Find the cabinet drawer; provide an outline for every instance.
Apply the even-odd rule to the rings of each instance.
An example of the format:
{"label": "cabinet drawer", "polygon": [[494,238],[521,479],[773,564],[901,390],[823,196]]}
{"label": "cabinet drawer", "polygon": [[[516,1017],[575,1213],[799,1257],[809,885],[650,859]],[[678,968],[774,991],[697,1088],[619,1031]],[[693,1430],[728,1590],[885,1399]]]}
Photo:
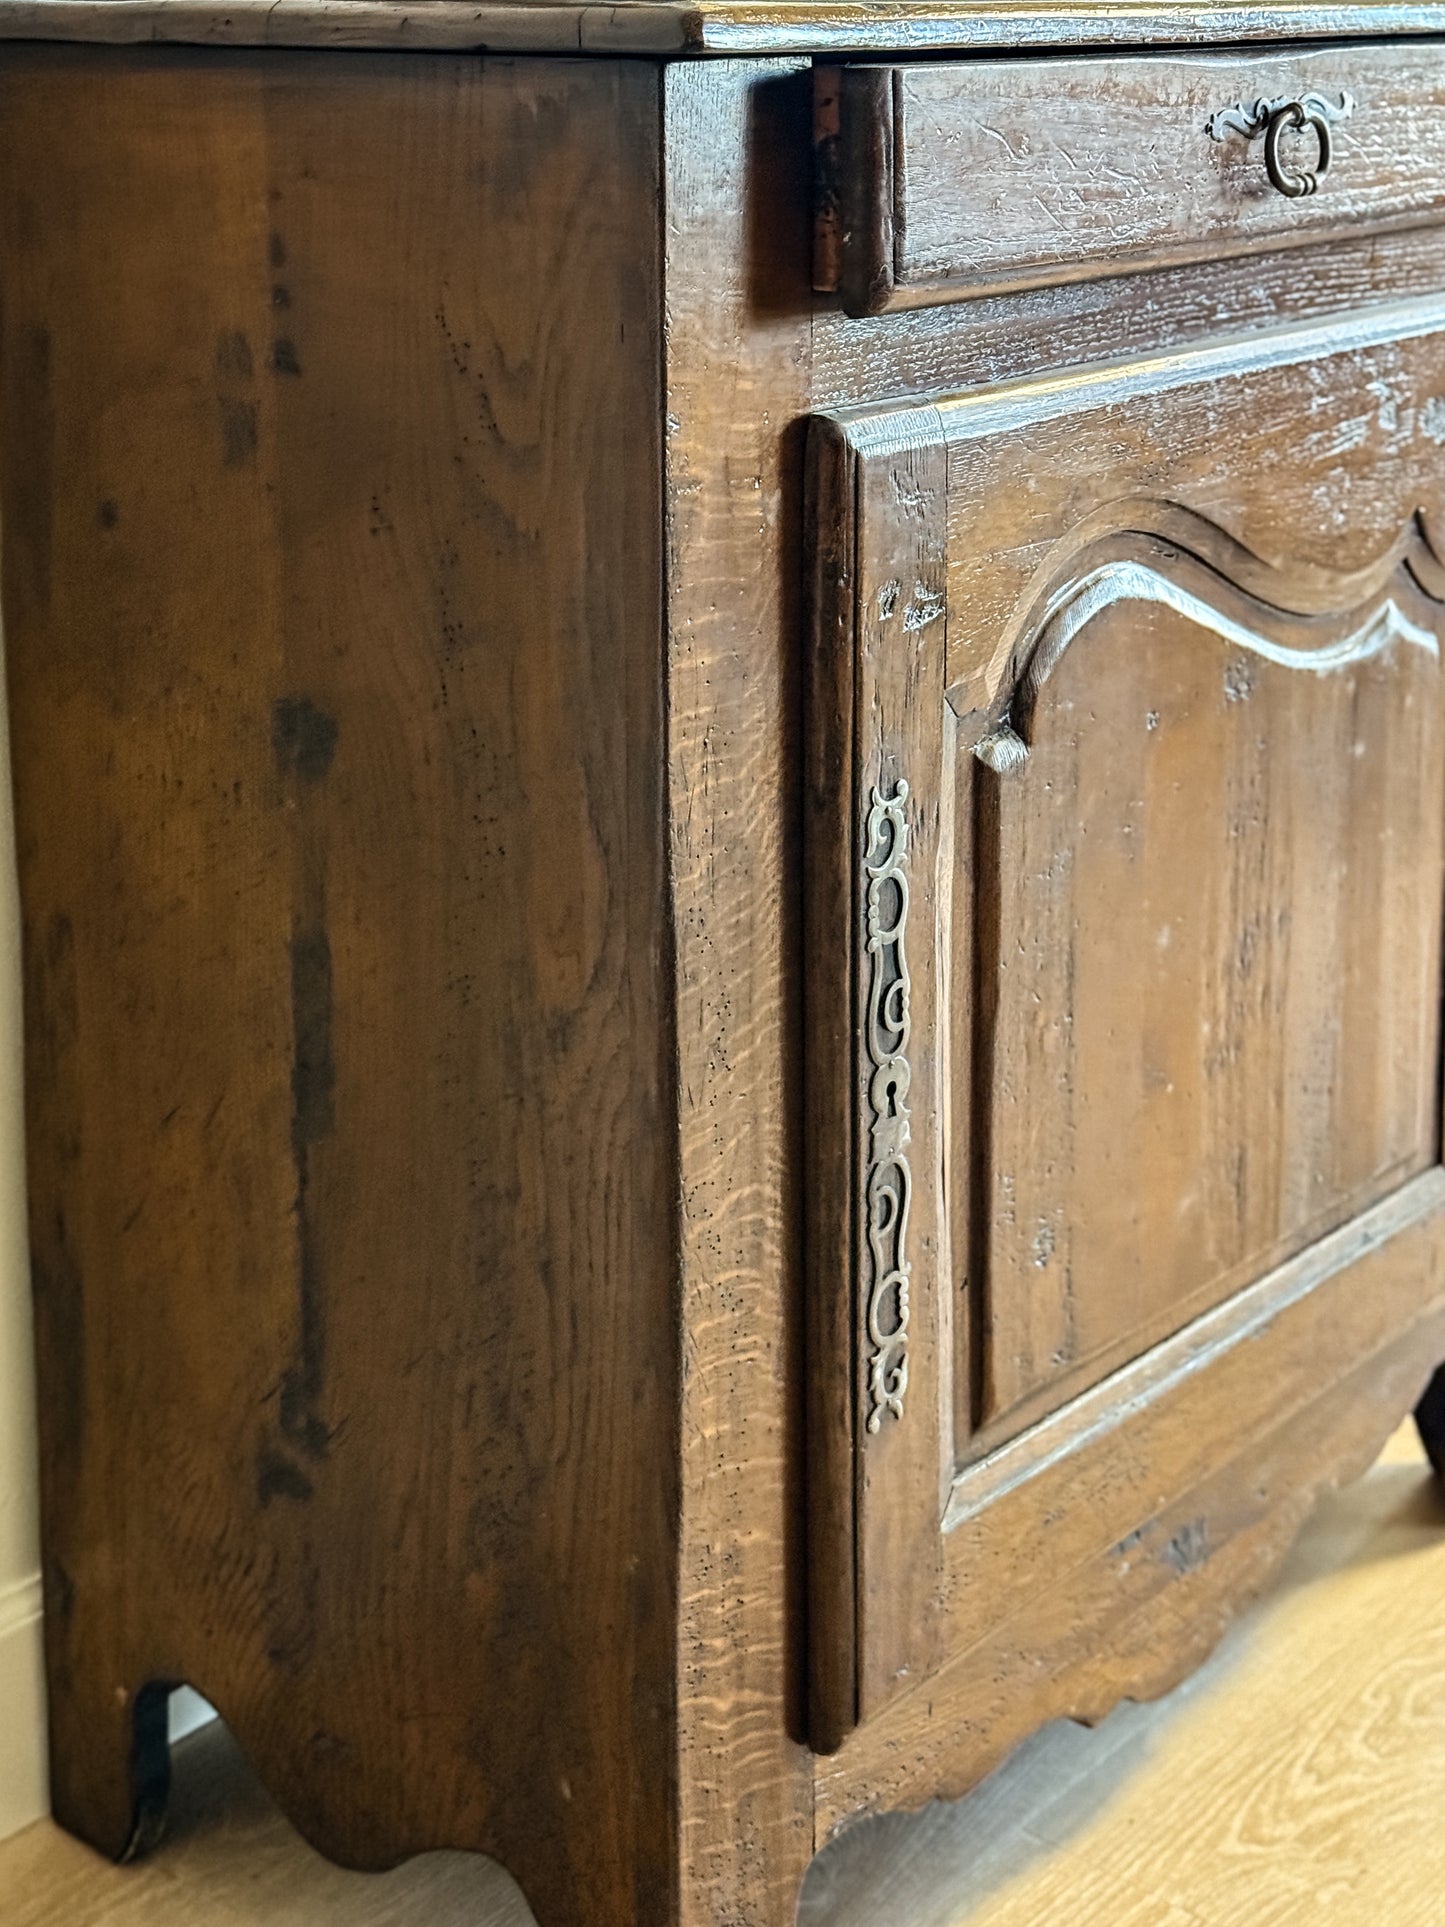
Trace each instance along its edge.
{"label": "cabinet drawer", "polygon": [[820,70],[818,80],[819,286],[840,292],[847,312],[862,315],[1243,252],[1294,246],[1367,225],[1398,226],[1436,219],[1445,211],[1445,66],[1438,41],[1385,45],[1369,43],[1287,55],[860,65]]}

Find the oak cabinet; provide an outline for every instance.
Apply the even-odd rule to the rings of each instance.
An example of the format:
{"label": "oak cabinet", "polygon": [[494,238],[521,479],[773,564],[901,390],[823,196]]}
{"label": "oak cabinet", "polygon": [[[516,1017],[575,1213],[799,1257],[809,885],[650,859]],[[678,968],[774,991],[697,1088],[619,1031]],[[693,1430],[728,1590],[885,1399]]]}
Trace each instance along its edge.
{"label": "oak cabinet", "polygon": [[820,69],[817,82],[819,189],[816,282],[858,316],[1160,267],[1319,244],[1366,224],[1380,231],[1439,218],[1445,143],[1445,81],[1416,45],[1404,41],[1272,52],[848,64]]}
{"label": "oak cabinet", "polygon": [[[1434,1216],[1440,1198],[1440,938],[1445,819],[1440,674],[1440,423],[1445,420],[1445,307],[1435,300],[929,401],[837,413],[814,424],[817,605],[810,993],[835,1023],[814,1041],[815,1295],[856,1277],[854,1316],[812,1369],[855,1375],[852,1428],[820,1439],[833,1477],[856,1489],[856,1538],[817,1560],[821,1621],[856,1659],[819,1658],[838,1700],[817,1710],[831,1739],[1006,1616],[1019,1590],[1057,1586],[1070,1558],[1129,1532],[1134,1493],[1053,1510],[1029,1490],[1133,1457],[1174,1427],[1178,1443],[1279,1422],[1318,1386],[1258,1330],[1287,1301],[1355,1356],[1353,1266]],[[1036,1562],[994,1520],[1013,1504],[1041,1510]],[[979,1585],[996,1532],[1000,1568]]]}
{"label": "oak cabinet", "polygon": [[1271,1575],[1316,1494],[1364,1465],[1411,1405],[1445,1461],[1445,1173],[1441,1169],[1445,527],[1445,6],[893,6],[340,0],[0,0],[0,514],[25,968],[29,1185],[39,1365],[52,1782],[60,1820],[117,1858],[156,1844],[166,1810],[165,1698],[182,1681],[211,1698],[305,1837],[353,1867],[458,1845],[500,1857],[546,1927],[785,1927],[814,1848],[863,1814],[966,1792],[1040,1723],[1167,1689]]}

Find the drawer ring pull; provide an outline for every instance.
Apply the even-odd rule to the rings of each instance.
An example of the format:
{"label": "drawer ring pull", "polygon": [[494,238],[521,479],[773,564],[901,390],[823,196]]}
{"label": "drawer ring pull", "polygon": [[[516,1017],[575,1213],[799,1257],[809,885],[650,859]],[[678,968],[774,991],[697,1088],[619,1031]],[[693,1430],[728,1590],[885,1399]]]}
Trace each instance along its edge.
{"label": "drawer ring pull", "polygon": [[[1272,114],[1265,136],[1265,164],[1272,185],[1286,198],[1301,198],[1315,192],[1322,177],[1328,172],[1332,158],[1332,137],[1328,121],[1323,114],[1299,100],[1291,100]],[[1283,160],[1280,150],[1282,137],[1287,131],[1313,130],[1318,144],[1318,162],[1313,170],[1292,166]]]}
{"label": "drawer ring pull", "polygon": [[[1249,105],[1241,101],[1210,116],[1204,132],[1215,142],[1224,142],[1232,132],[1251,140],[1261,134],[1265,135],[1265,164],[1271,184],[1286,198],[1300,198],[1315,193],[1321,178],[1328,172],[1333,156],[1332,124],[1350,118],[1357,103],[1347,91],[1334,104],[1316,92],[1306,92],[1297,97],[1259,98]],[[1313,170],[1287,164],[1280,150],[1284,134],[1312,130],[1318,144],[1318,160]]]}

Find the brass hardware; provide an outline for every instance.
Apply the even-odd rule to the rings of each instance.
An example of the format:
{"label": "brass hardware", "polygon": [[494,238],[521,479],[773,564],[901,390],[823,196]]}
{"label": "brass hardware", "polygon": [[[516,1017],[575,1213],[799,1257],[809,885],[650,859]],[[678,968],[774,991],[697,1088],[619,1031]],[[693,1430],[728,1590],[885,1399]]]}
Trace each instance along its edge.
{"label": "brass hardware", "polygon": [[[1272,185],[1286,198],[1302,198],[1315,192],[1333,159],[1332,124],[1351,117],[1356,103],[1350,93],[1342,93],[1337,104],[1312,91],[1296,97],[1258,98],[1251,106],[1240,103],[1214,114],[1205,125],[1210,139],[1221,142],[1233,131],[1251,139],[1263,132],[1265,139],[1265,166]],[[1289,164],[1280,151],[1285,134],[1313,132],[1318,146],[1318,159],[1313,169]]]}

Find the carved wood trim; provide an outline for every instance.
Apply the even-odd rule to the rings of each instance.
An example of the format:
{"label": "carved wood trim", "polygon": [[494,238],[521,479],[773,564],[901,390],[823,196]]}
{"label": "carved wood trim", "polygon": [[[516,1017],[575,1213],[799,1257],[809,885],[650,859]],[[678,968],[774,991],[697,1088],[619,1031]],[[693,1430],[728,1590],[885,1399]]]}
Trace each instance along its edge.
{"label": "carved wood trim", "polygon": [[1346,613],[1347,628],[1298,647],[1282,644],[1227,614],[1218,602],[1190,591],[1143,562],[1113,558],[1076,577],[1051,597],[1004,705],[1004,717],[974,743],[974,754],[997,774],[1005,774],[1025,761],[1034,709],[1042,689],[1071,646],[1097,618],[1129,601],[1168,609],[1216,639],[1274,665],[1317,675],[1340,671],[1368,660],[1401,641],[1440,658],[1438,636],[1407,618],[1392,595],[1361,614]]}
{"label": "carved wood trim", "polygon": [[[1201,646],[1242,651],[1306,677],[1331,675],[1396,648],[1440,660],[1441,640],[1416,597],[1445,602],[1440,515],[1432,504],[1439,423],[1431,413],[1402,457],[1387,464],[1374,442],[1354,460],[1371,511],[1335,546],[1307,519],[1330,465],[1310,450],[1271,471],[1177,458],[1165,432],[1170,421],[1269,425],[1298,403],[1304,368],[1325,359],[1346,393],[1383,374],[1398,379],[1423,411],[1445,382],[1445,300],[1434,297],[1354,316],[981,390],[935,402],[850,411],[814,425],[815,524],[814,687],[809,716],[810,816],[825,863],[810,881],[809,997],[832,984],[832,1028],[810,1030],[810,1048],[845,1049],[850,1071],[809,1061],[811,1193],[839,1203],[839,1145],[852,1161],[848,1315],[839,1316],[840,1251],[818,1208],[810,1240],[810,1496],[849,1522],[842,1539],[813,1538],[814,1628],[830,1649],[814,1656],[814,1745],[823,1752],[892,1726],[892,1709],[961,1649],[1026,1600],[986,1604],[971,1548],[1005,1533],[991,1506],[969,1512],[967,1534],[945,1532],[945,1517],[965,1504],[959,1461],[1010,1434],[975,1430],[988,1349],[979,1313],[990,1264],[967,1211],[943,1208],[943,1147],[957,1196],[976,1196],[989,1162],[989,922],[998,892],[1000,808],[1027,753],[1038,699],[1067,653],[1105,611],[1131,601],[1166,608],[1195,627]],[[896,1051],[869,1045],[868,1010],[887,980],[869,977],[868,869],[886,865],[877,808],[901,800],[907,821],[909,1014],[903,1106],[871,1101],[871,1079]],[[878,1222],[905,1226],[906,1251],[869,1238],[870,1171],[905,1144],[913,1190]],[[1122,449],[1115,500],[1098,503],[1079,444],[1096,428]],[[895,1272],[907,1282],[907,1321],[870,1324],[870,1310]],[[872,1375],[888,1356],[907,1363],[903,1423]],[[1048,1419],[1044,1399],[1010,1409],[1008,1425]],[[1256,554],[1239,537],[1260,528],[1278,547]],[[837,959],[839,930],[847,932],[846,1013]],[[837,1375],[851,1370],[851,1409],[840,1411]],[[1170,1391],[1168,1433],[1190,1398]],[[968,848],[944,852],[954,824]],[[1081,1366],[1070,1401],[1090,1383]]]}
{"label": "carved wood trim", "polygon": [[1221,608],[1182,588],[1157,571],[1137,562],[1107,562],[1077,581],[1053,603],[1028,664],[1026,683],[1030,697],[1035,698],[1069,647],[1095,618],[1126,601],[1166,607],[1220,640],[1279,666],[1317,674],[1328,673],[1366,661],[1399,640],[1419,646],[1438,658],[1438,637],[1406,618],[1393,598],[1388,598],[1343,637],[1314,647],[1292,647],[1280,644],[1228,616]]}
{"label": "carved wood trim", "polygon": [[[1107,510],[1090,519],[1083,546],[1076,530],[1059,545],[1060,562],[1039,572],[1050,588],[1036,595],[1016,626],[1007,678],[985,717],[974,715],[970,730],[976,756],[1001,774],[1023,761],[1033,707],[1041,690],[1069,648],[1096,618],[1122,602],[1150,603],[1170,609],[1221,641],[1282,667],[1320,674],[1354,665],[1403,640],[1439,657],[1439,638],[1405,616],[1389,585],[1406,577],[1432,601],[1445,601],[1445,573],[1425,527],[1424,510],[1413,512],[1398,537],[1367,569],[1333,575],[1320,569],[1284,568],[1264,563],[1217,526],[1177,503],[1130,503],[1110,526]],[[1303,637],[1298,645],[1281,645],[1222,606],[1231,599],[1253,602],[1263,611],[1298,619]],[[1149,550],[1167,542],[1173,568],[1193,568],[1199,586],[1191,591],[1135,555],[1117,553],[1125,544]],[[956,687],[948,692],[951,703],[962,695]]]}
{"label": "carved wood trim", "polygon": [[[863,1811],[907,1808],[967,1793],[1022,1740],[1050,1717],[1098,1721],[1124,1698],[1151,1699],[1170,1689],[1206,1658],[1238,1611],[1268,1584],[1321,1493],[1364,1471],[1425,1386],[1445,1346],[1445,1175],[1436,1169],[1256,1287],[1246,1316],[1190,1369],[1183,1347],[1160,1368],[1183,1368],[1180,1397],[1154,1397],[1127,1413],[1127,1440],[1097,1402],[1070,1409],[1018,1448],[1031,1467],[978,1468],[973,1478],[996,1488],[967,1518],[971,1579],[960,1602],[950,1664],[915,1684],[855,1732],[818,1773],[820,1839],[833,1834]],[[1089,1522],[1089,1538],[1061,1547],[1035,1531],[1040,1507],[1069,1508]],[[1216,1547],[1198,1520],[1228,1519],[1231,1533]],[[1181,1470],[1173,1461],[1180,1440],[1188,1442]]]}
{"label": "carved wood trim", "polygon": [[[942,1200],[944,1030],[937,933],[948,926],[951,865],[944,855],[946,601],[943,456],[926,411],[917,411],[895,443],[861,462],[846,433],[827,420],[815,424],[809,465],[814,520],[813,621],[807,765],[808,1077],[810,1421],[811,1740],[826,1751],[891,1687],[861,1655],[860,1628],[867,1589],[884,1565],[907,1594],[910,1625],[926,1620],[942,1495],[937,1439],[950,1296],[934,1287],[950,1265]],[[870,1650],[896,1669],[876,1631]],[[815,1521],[830,1520],[831,1543]]]}

